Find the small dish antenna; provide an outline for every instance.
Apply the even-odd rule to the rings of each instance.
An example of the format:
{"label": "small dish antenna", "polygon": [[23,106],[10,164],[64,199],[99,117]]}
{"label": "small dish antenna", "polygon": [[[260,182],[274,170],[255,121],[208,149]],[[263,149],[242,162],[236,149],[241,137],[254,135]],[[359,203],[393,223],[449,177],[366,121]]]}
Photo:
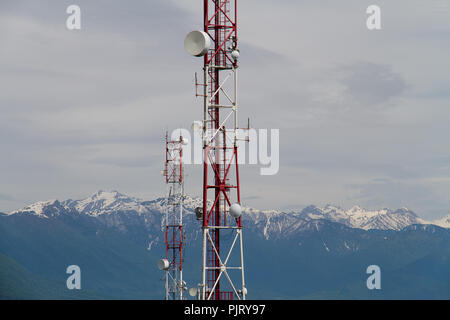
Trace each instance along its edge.
{"label": "small dish antenna", "polygon": [[184,43],[184,47],[187,52],[192,55],[198,57],[204,56],[208,51],[211,44],[211,40],[208,34],[202,31],[191,31],[186,37]]}
{"label": "small dish antenna", "polygon": [[240,217],[242,213],[242,209],[241,206],[237,203],[235,203],[230,206],[229,211],[230,215],[235,218],[239,218]]}
{"label": "small dish antenna", "polygon": [[232,58],[236,61],[239,59],[240,55],[240,51],[237,49],[236,49],[232,51],[231,54]]}
{"label": "small dish antenna", "polygon": [[195,287],[193,287],[189,289],[189,294],[192,298],[193,297],[197,296],[198,292],[198,289]]}
{"label": "small dish antenna", "polygon": [[158,262],[158,268],[161,270],[165,270],[166,272],[169,268],[170,264],[168,260],[166,259],[160,259]]}

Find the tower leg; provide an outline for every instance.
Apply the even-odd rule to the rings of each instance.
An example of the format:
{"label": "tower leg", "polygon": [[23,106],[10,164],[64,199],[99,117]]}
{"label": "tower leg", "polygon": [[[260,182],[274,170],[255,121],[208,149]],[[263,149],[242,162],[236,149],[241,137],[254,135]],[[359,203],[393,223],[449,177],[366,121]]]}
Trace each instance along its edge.
{"label": "tower leg", "polygon": [[206,245],[207,237],[207,230],[204,226],[203,230],[202,241],[202,279],[201,288],[202,292],[201,293],[201,299],[204,300],[206,299],[206,270],[207,244]]}
{"label": "tower leg", "polygon": [[246,300],[246,296],[247,290],[245,286],[244,264],[243,245],[242,229],[238,229],[239,235],[240,233],[239,239],[240,237],[240,251],[241,269],[241,278],[242,284],[241,288],[242,292],[242,299],[245,300]]}

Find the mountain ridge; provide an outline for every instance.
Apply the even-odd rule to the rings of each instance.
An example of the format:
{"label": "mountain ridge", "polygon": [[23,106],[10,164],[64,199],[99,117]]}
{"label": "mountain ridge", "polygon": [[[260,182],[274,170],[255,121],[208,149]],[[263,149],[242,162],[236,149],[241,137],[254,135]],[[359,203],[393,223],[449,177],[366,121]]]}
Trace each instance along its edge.
{"label": "mountain ridge", "polygon": [[[269,238],[268,230],[277,225],[280,233],[287,224],[293,229],[303,222],[322,219],[342,224],[352,228],[367,230],[400,230],[410,225],[419,224],[426,225],[430,224],[445,228],[450,228],[450,215],[434,221],[428,221],[421,218],[414,212],[406,207],[394,210],[387,208],[376,210],[368,210],[358,206],[354,206],[347,210],[333,204],[328,204],[322,208],[312,205],[306,207],[299,211],[263,210],[243,206],[243,219],[260,226],[263,221],[264,237]],[[135,197],[128,196],[117,191],[106,191],[100,190],[92,195],[83,199],[75,200],[70,199],[62,201],[56,200],[40,201],[18,210],[12,211],[7,215],[22,214],[33,214],[41,218],[49,218],[57,216],[62,213],[83,214],[95,217],[113,214],[119,212],[134,212],[140,215],[153,215],[158,212],[164,213],[166,198],[158,198],[146,201]],[[193,215],[196,207],[201,206],[202,199],[185,196],[184,207],[186,215]]]}

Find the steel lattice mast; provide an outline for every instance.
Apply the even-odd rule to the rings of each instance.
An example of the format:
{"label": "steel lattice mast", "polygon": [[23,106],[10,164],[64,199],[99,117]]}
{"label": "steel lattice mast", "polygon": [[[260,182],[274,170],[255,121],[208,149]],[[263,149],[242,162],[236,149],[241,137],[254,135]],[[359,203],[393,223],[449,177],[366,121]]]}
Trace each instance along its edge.
{"label": "steel lattice mast", "polygon": [[[203,95],[204,99],[203,140],[204,159],[203,170],[202,247],[202,282],[200,286],[200,299],[220,300],[245,299],[247,291],[245,287],[244,274],[244,265],[241,214],[241,207],[238,160],[237,117],[238,113],[237,94],[237,71],[239,54],[237,32],[237,0],[204,0],[204,31],[211,40],[211,45],[204,56],[204,72]],[[237,258],[233,258],[233,251],[238,251]]]}
{"label": "steel lattice mast", "polygon": [[183,147],[184,141],[182,136],[175,140],[170,140],[166,132],[166,152],[165,167],[163,172],[167,186],[167,192],[164,222],[165,220],[165,230],[166,258],[160,260],[158,264],[160,269],[165,271],[165,300],[183,300],[183,293],[187,286],[183,280],[183,243],[184,239],[183,228],[183,211],[184,189],[183,152]]}

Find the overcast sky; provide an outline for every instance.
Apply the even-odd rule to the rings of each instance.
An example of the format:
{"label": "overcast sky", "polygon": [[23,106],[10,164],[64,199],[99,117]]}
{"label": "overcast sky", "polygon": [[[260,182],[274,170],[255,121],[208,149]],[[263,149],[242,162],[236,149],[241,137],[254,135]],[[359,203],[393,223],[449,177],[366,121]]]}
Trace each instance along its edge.
{"label": "overcast sky", "polygon": [[[347,208],[357,204],[369,208],[408,207],[424,218],[433,219],[450,213],[450,1],[446,0],[344,0],[246,0],[239,3],[239,31],[241,55],[239,89],[241,118],[251,117],[253,128],[280,129],[280,170],[276,176],[260,176],[258,166],[244,166],[241,170],[243,204],[263,209],[292,209],[314,204],[321,206],[330,203]],[[189,128],[192,122],[202,118],[202,102],[194,96],[194,72],[201,72],[202,60],[188,56],[183,49],[183,39],[189,31],[202,28],[202,0],[135,0],[131,1],[81,0],[64,1],[2,0],[0,4],[0,211],[8,212],[39,200],[83,198],[100,189],[112,190],[147,199],[165,195],[165,187],[160,174],[164,159],[164,131],[180,127]],[[186,188],[189,195],[198,196],[201,191],[200,166],[187,167]],[[382,30],[369,31],[366,26],[366,9],[371,3],[381,6]],[[69,31],[66,27],[66,7],[74,3],[81,7],[81,31]]]}

